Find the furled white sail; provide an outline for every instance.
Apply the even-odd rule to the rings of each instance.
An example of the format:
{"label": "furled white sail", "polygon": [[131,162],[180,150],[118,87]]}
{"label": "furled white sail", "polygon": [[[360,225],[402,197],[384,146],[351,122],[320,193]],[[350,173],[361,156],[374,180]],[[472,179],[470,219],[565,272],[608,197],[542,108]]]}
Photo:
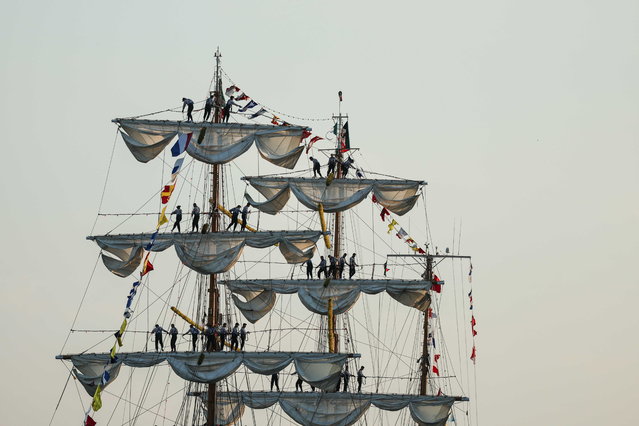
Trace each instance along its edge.
{"label": "furled white sail", "polygon": [[[371,405],[379,409],[387,411],[400,411],[408,406],[413,420],[422,426],[444,426],[449,415],[452,406],[456,399],[463,400],[467,399],[444,396],[427,396],[396,394],[331,393],[250,392],[223,392],[218,395],[218,400],[237,405],[232,408],[235,412],[243,411],[242,405],[254,409],[266,409],[278,403],[285,413],[298,423],[307,426],[324,426],[328,425],[345,426],[351,425],[364,415]],[[202,392],[199,397],[206,399],[206,392]]]}
{"label": "furled white sail", "polygon": [[318,210],[318,205],[321,203],[325,212],[340,212],[351,208],[358,204],[372,192],[380,204],[392,212],[401,216],[411,210],[419,197],[417,192],[425,182],[405,180],[345,179],[334,179],[328,186],[325,179],[307,178],[263,177],[244,177],[266,200],[258,203],[249,194],[245,194],[249,203],[256,208],[268,214],[276,214],[285,206],[292,192],[303,205],[312,210]]}
{"label": "furled white sail", "polygon": [[105,266],[117,276],[126,277],[136,270],[142,259],[142,248],[152,251],[163,251],[173,245],[179,258],[185,266],[204,274],[221,273],[230,270],[241,255],[244,247],[265,248],[276,245],[288,263],[300,263],[312,258],[315,248],[315,244],[322,234],[320,231],[263,231],[254,233],[244,232],[225,232],[204,234],[196,233],[184,234],[174,233],[158,234],[152,245],[148,246],[152,238],[152,234],[133,234],[92,236],[87,238],[96,242],[102,249],[116,257],[102,255]]}
{"label": "furled white sail", "polygon": [[100,382],[104,369],[108,364],[111,374],[110,383],[114,380],[122,364],[132,367],[151,367],[166,361],[178,376],[191,382],[208,383],[221,380],[231,375],[243,364],[255,374],[270,375],[278,372],[293,363],[297,372],[304,381],[322,390],[334,390],[340,380],[340,373],[348,357],[356,357],[360,355],[344,354],[299,352],[205,352],[136,352],[134,353],[118,353],[116,362],[109,365],[110,353],[72,355],[64,358],[70,358],[76,370],[76,375],[91,396]]}
{"label": "furled white sail", "polygon": [[420,280],[332,280],[326,285],[324,280],[284,280],[259,279],[257,280],[238,280],[222,281],[232,292],[245,296],[246,302],[242,300],[234,294],[233,299],[236,305],[248,320],[254,323],[270,312],[275,303],[275,294],[292,294],[297,293],[300,300],[309,311],[323,315],[328,315],[328,303],[329,297],[333,302],[333,313],[341,314],[349,310],[357,301],[361,293],[372,294],[377,294],[385,291],[396,300],[405,305],[425,312],[430,305],[430,297],[428,291],[431,287],[431,282]]}
{"label": "furled white sail", "polygon": [[209,164],[221,164],[226,163],[240,156],[255,143],[260,155],[269,162],[288,169],[294,168],[303,150],[301,144],[303,132],[310,129],[298,126],[278,126],[254,124],[218,123],[197,123],[173,121],[153,120],[117,119],[113,121],[120,125],[123,139],[129,149],[138,161],[147,162],[156,157],[171,141],[179,133],[193,133],[186,153],[199,160]]}

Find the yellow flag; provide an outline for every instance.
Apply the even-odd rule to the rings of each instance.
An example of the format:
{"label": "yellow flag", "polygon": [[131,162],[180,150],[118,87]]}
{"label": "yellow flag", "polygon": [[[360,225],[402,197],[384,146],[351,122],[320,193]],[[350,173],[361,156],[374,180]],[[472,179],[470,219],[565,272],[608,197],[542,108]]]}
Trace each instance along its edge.
{"label": "yellow flag", "polygon": [[395,225],[398,225],[398,222],[395,222],[397,221],[393,219],[391,223],[388,225],[388,229],[387,233],[390,233],[394,229]]}
{"label": "yellow flag", "polygon": [[93,398],[92,407],[94,411],[98,411],[102,406],[101,395],[101,385],[98,385],[98,386],[95,393]]}
{"label": "yellow flag", "polygon": [[115,358],[116,353],[117,349],[117,345],[115,343],[114,346],[113,346],[111,351],[110,356],[111,359]]}
{"label": "yellow flag", "polygon": [[156,229],[158,229],[164,224],[168,223],[169,221],[165,213],[166,213],[166,210],[167,206],[166,206],[162,209],[161,213]]}

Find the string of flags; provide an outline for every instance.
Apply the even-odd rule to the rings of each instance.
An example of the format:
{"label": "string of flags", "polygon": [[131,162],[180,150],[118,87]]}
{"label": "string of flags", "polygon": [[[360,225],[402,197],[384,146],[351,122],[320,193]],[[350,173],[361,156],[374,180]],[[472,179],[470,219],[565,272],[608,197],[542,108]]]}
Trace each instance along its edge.
{"label": "string of flags", "polygon": [[[413,238],[409,236],[408,232],[403,228],[399,224],[391,215],[390,211],[385,207],[382,206],[380,213],[381,220],[384,222],[389,222],[387,234],[391,234],[391,232],[395,231],[395,235],[406,243],[413,252],[420,254],[426,254],[425,250],[419,246]],[[373,203],[379,203],[374,194],[372,198]]]}
{"label": "string of flags", "polygon": [[[478,334],[475,328],[477,323],[473,313],[471,315],[471,332],[473,341],[473,345],[471,351],[470,359],[475,365],[477,351],[476,349],[475,338]],[[474,304],[472,292],[472,286],[468,294],[469,302],[469,310],[473,311],[474,307]],[[468,275],[468,279],[472,284],[472,276],[473,266],[471,262]]]}
{"label": "string of flags", "polygon": [[[116,340],[111,349],[109,359],[105,365],[100,382],[97,387],[93,397],[92,403],[85,414],[84,426],[95,426],[97,422],[89,415],[92,409],[95,413],[102,408],[101,392],[109,382],[111,378],[108,366],[117,362],[117,354],[118,348],[123,346],[123,337],[126,331],[129,320],[133,313],[132,305],[140,287],[142,278],[155,269],[149,258],[159,232],[160,227],[170,221],[166,215],[167,204],[169,201],[174,190],[178,175],[182,167],[185,157],[181,157],[176,160],[172,169],[170,181],[167,185],[164,185],[160,195],[162,204],[165,204],[160,214],[156,228],[149,241],[144,247],[146,252],[140,273],[140,278],[132,284],[132,286],[127,297],[121,325],[114,335]],[[179,134],[176,143],[171,147],[171,151],[173,158],[179,156],[185,152],[191,140],[192,133],[186,134]]]}

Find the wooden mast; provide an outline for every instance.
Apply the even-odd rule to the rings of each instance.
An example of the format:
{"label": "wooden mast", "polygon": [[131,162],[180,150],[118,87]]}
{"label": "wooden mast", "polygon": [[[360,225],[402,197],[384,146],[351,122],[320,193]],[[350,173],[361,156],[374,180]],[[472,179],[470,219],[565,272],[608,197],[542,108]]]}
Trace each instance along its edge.
{"label": "wooden mast", "polygon": [[[212,182],[211,180],[211,195],[209,204],[211,209],[211,233],[219,232],[220,228],[220,217],[217,210],[217,206],[221,200],[219,196],[220,181],[222,172],[221,168],[219,164],[213,164],[211,167]],[[217,285],[217,274],[210,274],[209,279],[209,305],[207,319],[207,324],[210,328],[218,321],[219,313],[219,293]],[[216,63],[215,78],[215,92],[214,96],[215,102],[213,119],[215,123],[220,123],[220,113],[222,105],[220,105],[221,96],[220,67],[220,61],[221,55],[218,48],[215,54]],[[207,400],[207,426],[215,426],[217,386],[216,382],[210,382],[208,385]]]}

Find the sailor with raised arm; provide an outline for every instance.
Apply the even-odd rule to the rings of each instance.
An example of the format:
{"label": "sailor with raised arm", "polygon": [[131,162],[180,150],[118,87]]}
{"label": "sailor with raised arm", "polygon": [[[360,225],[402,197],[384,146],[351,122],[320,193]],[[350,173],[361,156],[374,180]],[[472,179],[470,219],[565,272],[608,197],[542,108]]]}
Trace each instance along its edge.
{"label": "sailor with raised arm", "polygon": [[313,157],[309,157],[309,158],[313,163],[313,172],[314,176],[312,177],[317,177],[318,174],[321,179],[323,177],[321,173],[319,161],[315,158]]}
{"label": "sailor with raised arm", "polygon": [[226,103],[223,110],[224,118],[223,116],[224,122],[228,122],[231,113],[232,107],[233,106],[239,106],[237,107],[241,106],[234,101],[234,96],[230,96],[229,100]]}
{"label": "sailor with raised arm", "polygon": [[183,334],[183,336],[187,334],[191,334],[192,338],[192,344],[193,349],[194,353],[196,350],[196,346],[198,338],[199,332],[199,331],[194,325],[190,325],[190,327],[188,331]]}
{"label": "sailor with raised arm", "polygon": [[357,373],[358,389],[358,393],[360,393],[363,382],[366,377],[363,372],[364,368],[364,366],[361,366]]}
{"label": "sailor with raised arm", "polygon": [[[163,346],[162,333],[169,333],[157,324],[156,323],[154,328],[151,332],[155,337],[155,350],[158,351],[163,351]],[[160,349],[157,348],[159,347]]]}
{"label": "sailor with raised arm", "polygon": [[173,325],[172,323],[170,328],[169,333],[171,337],[170,343],[171,349],[172,352],[176,352],[176,345],[178,333],[178,331],[174,324]]}
{"label": "sailor with raised arm", "polygon": [[184,112],[185,107],[188,107],[187,112],[187,122],[191,122],[193,121],[192,112],[194,107],[194,103],[191,99],[187,98],[182,98],[183,103],[182,112],[183,114]]}

